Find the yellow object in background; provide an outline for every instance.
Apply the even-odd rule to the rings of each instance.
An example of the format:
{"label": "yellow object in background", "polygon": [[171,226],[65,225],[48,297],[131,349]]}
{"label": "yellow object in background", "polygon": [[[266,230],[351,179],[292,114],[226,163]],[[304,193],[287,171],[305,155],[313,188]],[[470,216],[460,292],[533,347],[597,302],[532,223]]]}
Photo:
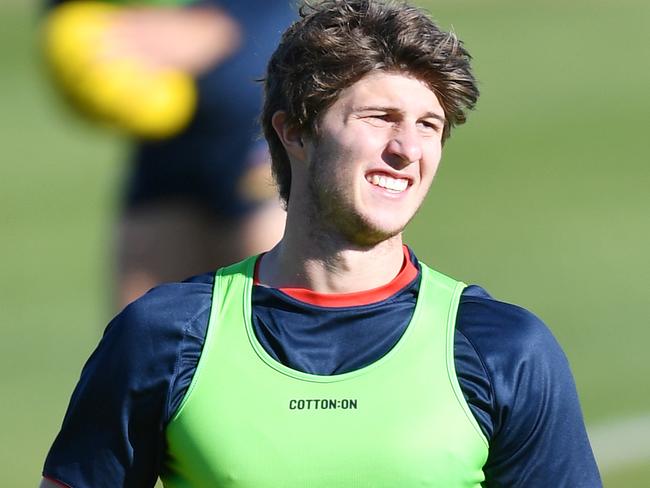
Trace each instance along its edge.
{"label": "yellow object in background", "polygon": [[156,139],[170,137],[181,131],[189,122],[195,110],[197,95],[194,81],[191,76],[178,70],[166,69],[153,69],[137,59],[123,57],[105,56],[110,50],[105,35],[120,7],[100,2],[75,2],[63,3],[51,11],[45,23],[43,44],[44,54],[56,84],[64,96],[79,112],[95,122],[115,127],[139,138]]}

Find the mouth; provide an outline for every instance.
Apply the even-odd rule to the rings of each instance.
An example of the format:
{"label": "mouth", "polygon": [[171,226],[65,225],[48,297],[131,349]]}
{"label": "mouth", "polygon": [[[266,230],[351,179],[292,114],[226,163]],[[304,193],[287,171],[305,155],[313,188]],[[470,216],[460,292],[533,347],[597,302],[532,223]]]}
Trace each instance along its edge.
{"label": "mouth", "polygon": [[379,173],[375,172],[366,175],[366,180],[372,185],[383,189],[391,193],[402,193],[410,186],[411,182],[409,178],[402,178],[393,176],[386,173]]}

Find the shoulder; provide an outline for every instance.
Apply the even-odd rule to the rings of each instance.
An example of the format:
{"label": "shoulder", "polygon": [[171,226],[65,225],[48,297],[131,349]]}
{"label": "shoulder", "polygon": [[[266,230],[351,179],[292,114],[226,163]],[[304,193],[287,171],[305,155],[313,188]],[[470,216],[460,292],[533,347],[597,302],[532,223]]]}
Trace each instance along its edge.
{"label": "shoulder", "polygon": [[518,390],[534,398],[539,382],[530,379],[540,378],[539,373],[557,365],[557,361],[566,362],[562,350],[550,331],[540,318],[524,308],[495,299],[479,286],[473,285],[466,288],[461,296],[457,314],[454,353],[458,378],[468,403],[488,439],[494,437],[504,419],[499,414],[501,410],[509,412],[519,383],[525,383],[525,388]]}
{"label": "shoulder", "polygon": [[470,286],[464,292],[460,301],[456,325],[455,349],[458,378],[471,409],[490,440],[490,454],[484,470],[487,478],[499,486],[600,486],[600,481],[587,436],[574,382],[566,356],[549,329],[539,317],[524,308],[496,300],[480,287]]}
{"label": "shoulder", "polygon": [[182,282],[168,283],[156,286],[139,298],[125,307],[120,314],[127,319],[146,323],[151,322],[157,322],[161,319],[188,319],[196,309],[210,304],[214,279],[214,273],[206,273],[192,277]]}
{"label": "shoulder", "polygon": [[[520,402],[526,395],[530,401],[546,394],[547,381],[552,379],[573,385],[567,359],[562,349],[550,330],[542,320],[531,312],[519,306],[497,300],[492,297],[483,289],[475,285],[467,287],[461,296],[456,324],[458,338],[456,342],[464,343],[476,357],[490,386],[493,411],[505,407],[511,407],[513,402]],[[498,429],[498,421],[493,428]],[[515,391],[520,398],[514,397]],[[497,416],[497,420],[504,419]]]}
{"label": "shoulder", "polygon": [[543,358],[549,353],[554,355],[561,351],[557,342],[550,330],[540,318],[528,310],[519,306],[497,300],[491,296],[482,288],[472,284],[464,290],[461,297],[458,311],[457,328],[464,335],[487,355],[496,358],[500,357],[504,359],[511,356],[522,356]]}
{"label": "shoulder", "polygon": [[124,361],[139,363],[132,371],[144,370],[148,372],[149,378],[160,380],[164,378],[164,383],[169,384],[165,415],[166,419],[170,418],[181,400],[191,380],[202,350],[209,321],[214,280],[214,273],[206,273],[189,279],[183,282],[164,284],[154,288],[124,309],[115,322],[108,327],[117,327],[115,334],[119,337],[119,349],[127,355]]}
{"label": "shoulder", "polygon": [[210,307],[214,280],[214,273],[206,273],[191,278],[185,281],[160,285],[150,290],[144,295],[127,306],[117,317],[118,321],[144,331],[153,331],[168,327],[178,327],[183,328],[187,325],[192,323],[195,318]]}
{"label": "shoulder", "polygon": [[44,471],[45,475],[65,482],[71,486],[152,486],[164,444],[163,434],[165,425],[183,396],[199,358],[208,321],[212,289],[212,275],[202,275],[186,282],[159,286],[128,306],[111,321],[97,347],[85,365],[73,394],[60,431],[48,454]]}

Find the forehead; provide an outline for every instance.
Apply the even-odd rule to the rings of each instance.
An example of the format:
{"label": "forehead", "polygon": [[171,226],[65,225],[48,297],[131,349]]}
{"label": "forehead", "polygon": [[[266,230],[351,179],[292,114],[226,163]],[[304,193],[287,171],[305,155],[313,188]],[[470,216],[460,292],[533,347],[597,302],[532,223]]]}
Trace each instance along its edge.
{"label": "forehead", "polygon": [[357,110],[364,107],[384,107],[417,112],[421,111],[438,113],[440,116],[444,116],[444,111],[436,95],[426,83],[406,73],[375,71],[369,73],[342,91],[332,108],[336,106],[350,110]]}

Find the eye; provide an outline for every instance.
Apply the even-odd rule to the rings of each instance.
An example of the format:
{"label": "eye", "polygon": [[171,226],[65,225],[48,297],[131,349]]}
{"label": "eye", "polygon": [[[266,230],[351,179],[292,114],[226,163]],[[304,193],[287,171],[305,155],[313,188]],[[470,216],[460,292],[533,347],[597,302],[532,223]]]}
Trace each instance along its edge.
{"label": "eye", "polygon": [[390,114],[386,113],[379,112],[377,113],[370,113],[363,115],[363,119],[369,123],[376,126],[384,126],[392,122]]}
{"label": "eye", "polygon": [[435,120],[424,119],[419,121],[418,125],[427,131],[431,131],[437,133],[442,132],[443,128],[442,122]]}

